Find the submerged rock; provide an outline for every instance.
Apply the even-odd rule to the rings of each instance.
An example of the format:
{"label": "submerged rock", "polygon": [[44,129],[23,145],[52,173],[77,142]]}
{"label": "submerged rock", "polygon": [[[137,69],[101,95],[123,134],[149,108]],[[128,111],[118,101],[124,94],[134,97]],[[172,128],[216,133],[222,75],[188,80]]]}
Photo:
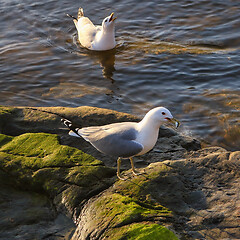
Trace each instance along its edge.
{"label": "submerged rock", "polygon": [[[61,117],[68,118],[83,127],[122,121],[138,121],[139,119],[130,115],[109,110],[89,107],[69,108],[58,107],[54,108],[16,108],[0,107],[0,163],[1,197],[0,204],[1,212],[7,205],[7,209],[0,219],[0,239],[18,239],[52,239],[137,239],[220,239],[240,238],[237,221],[239,220],[239,170],[240,152],[230,152],[218,147],[201,148],[199,141],[182,135],[171,129],[164,127],[160,128],[160,136],[157,144],[153,150],[147,154],[135,158],[136,166],[141,168],[142,174],[136,177],[130,171],[123,171],[124,176],[130,178],[126,181],[117,180],[115,173],[116,160],[98,152],[86,141],[69,136],[60,121]],[[123,169],[129,169],[130,165],[128,161],[123,161]],[[72,224],[70,218],[76,223],[76,230]],[[27,214],[23,215],[23,209],[28,209]],[[7,204],[11,201],[13,205]]]}

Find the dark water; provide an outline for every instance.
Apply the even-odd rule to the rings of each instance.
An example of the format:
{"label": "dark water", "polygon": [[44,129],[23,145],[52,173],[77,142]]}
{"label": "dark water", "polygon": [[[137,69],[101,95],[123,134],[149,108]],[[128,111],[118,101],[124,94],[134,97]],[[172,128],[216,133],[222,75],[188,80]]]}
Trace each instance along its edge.
{"label": "dark water", "polygon": [[[240,8],[240,2],[236,0],[191,1],[187,0],[137,1],[128,0],[84,1],[51,0],[33,1],[1,0],[0,9],[0,105],[57,106],[75,107],[83,105],[102,107],[142,115],[152,107],[161,105],[170,109],[174,116],[180,119],[182,123],[180,130],[185,134],[190,135],[203,139],[206,143],[220,145],[232,150],[239,149],[240,141]],[[102,19],[114,11],[117,17],[116,24],[116,38],[118,45],[115,50],[102,53],[94,53],[80,47],[77,41],[77,34],[73,23],[64,13],[69,13],[75,16],[80,5],[84,9],[85,15],[89,16],[95,24],[100,24]]]}

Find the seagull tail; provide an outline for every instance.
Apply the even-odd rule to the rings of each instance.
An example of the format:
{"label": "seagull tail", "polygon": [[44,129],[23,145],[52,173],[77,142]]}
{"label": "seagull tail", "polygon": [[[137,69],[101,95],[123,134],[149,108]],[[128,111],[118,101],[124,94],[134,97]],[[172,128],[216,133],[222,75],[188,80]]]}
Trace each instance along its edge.
{"label": "seagull tail", "polygon": [[69,14],[65,14],[69,17],[72,18],[72,19],[77,21],[78,19],[75,17]]}
{"label": "seagull tail", "polygon": [[68,127],[70,131],[69,134],[71,136],[77,137],[81,137],[80,133],[79,135],[78,132],[79,128],[75,127],[71,121],[66,119],[61,119],[61,120],[64,124],[64,125]]}
{"label": "seagull tail", "polygon": [[80,17],[84,17],[83,8],[79,8],[78,12],[78,16],[77,19],[82,18]]}
{"label": "seagull tail", "polygon": [[71,130],[69,132],[70,137],[71,136],[78,137],[79,139],[80,135]]}
{"label": "seagull tail", "polygon": [[75,17],[69,14],[65,14],[69,17],[72,18],[73,21],[77,29],[77,27],[78,19]]}

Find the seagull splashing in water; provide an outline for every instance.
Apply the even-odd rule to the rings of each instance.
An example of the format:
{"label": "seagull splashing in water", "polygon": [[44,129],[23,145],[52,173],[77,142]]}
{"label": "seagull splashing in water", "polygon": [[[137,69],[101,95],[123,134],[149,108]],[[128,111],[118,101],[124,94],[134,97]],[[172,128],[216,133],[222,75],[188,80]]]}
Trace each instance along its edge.
{"label": "seagull splashing in water", "polygon": [[92,23],[90,19],[84,16],[82,8],[79,8],[78,15],[77,19],[73,16],[68,14],[66,15],[72,18],[78,32],[78,39],[82,46],[90,50],[102,51],[109,50],[115,48],[116,44],[115,37],[115,22],[116,17],[113,17],[114,13],[104,19],[101,26],[96,26]]}
{"label": "seagull splashing in water", "polygon": [[142,155],[146,153],[152,149],[155,145],[157,141],[158,137],[159,129],[162,124],[168,122],[175,124],[176,128],[180,125],[178,120],[174,118],[169,110],[163,107],[156,107],[148,112],[143,119],[139,122],[124,122],[116,123],[100,126],[96,126],[81,128],[75,128],[72,122],[66,119],[62,119],[63,123],[70,129],[69,135],[77,137],[81,137],[92,144],[97,150],[107,155],[118,157],[117,164],[117,174],[118,178],[122,180],[127,180],[122,178],[120,174],[120,167],[122,158],[129,158],[130,160],[133,174],[137,175],[138,174],[134,167],[133,158],[135,156]]}

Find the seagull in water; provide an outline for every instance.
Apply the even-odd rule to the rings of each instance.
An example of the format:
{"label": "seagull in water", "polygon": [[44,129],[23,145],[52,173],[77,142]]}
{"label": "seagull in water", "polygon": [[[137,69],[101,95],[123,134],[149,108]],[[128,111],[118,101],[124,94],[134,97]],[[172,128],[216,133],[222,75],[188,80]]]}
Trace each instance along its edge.
{"label": "seagull in water", "polygon": [[113,17],[114,13],[104,19],[101,26],[96,26],[92,23],[90,19],[84,16],[83,9],[79,8],[78,12],[78,16],[76,19],[75,17],[68,14],[66,15],[72,18],[78,32],[78,37],[79,41],[83,47],[84,47],[91,50],[101,51],[113,49],[116,45],[115,36],[115,22],[116,17]]}
{"label": "seagull in water", "polygon": [[171,112],[167,108],[161,107],[156,107],[148,112],[143,119],[139,122],[124,122],[116,123],[100,126],[94,126],[82,128],[76,128],[71,121],[62,118],[62,122],[70,129],[69,135],[77,137],[81,137],[92,144],[97,150],[107,155],[118,157],[117,164],[117,174],[118,178],[122,180],[127,180],[122,178],[120,174],[120,167],[122,158],[129,158],[131,163],[131,167],[133,174],[138,175],[138,174],[134,167],[133,158],[135,156],[143,155],[152,149],[155,145],[157,141],[158,137],[159,129],[162,124],[168,122],[175,124],[176,129],[180,124],[180,122],[172,116]]}

